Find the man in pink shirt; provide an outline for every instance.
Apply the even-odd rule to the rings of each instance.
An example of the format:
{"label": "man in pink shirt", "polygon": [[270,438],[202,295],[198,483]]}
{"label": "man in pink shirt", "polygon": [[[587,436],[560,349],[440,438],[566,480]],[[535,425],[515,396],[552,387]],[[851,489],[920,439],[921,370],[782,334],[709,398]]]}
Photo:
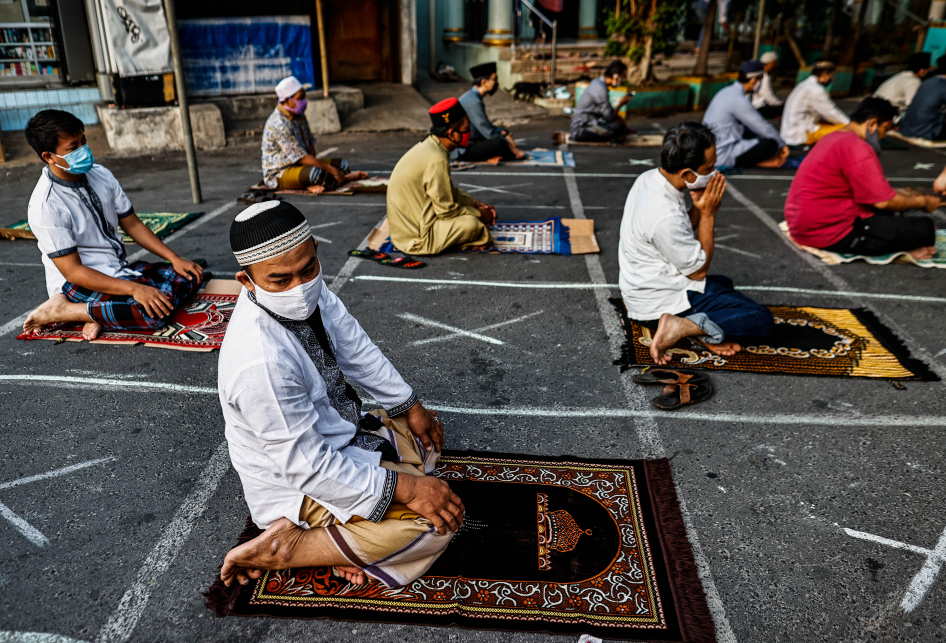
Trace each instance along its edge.
{"label": "man in pink shirt", "polygon": [[935,253],[935,224],[929,217],[914,216],[906,217],[894,214],[918,208],[932,213],[941,203],[938,197],[924,195],[911,196],[893,189],[885,178],[879,159],[880,142],[892,125],[898,110],[885,99],[870,97],[861,102],[847,126],[821,139],[812,149],[801,165],[791,185],[785,207],[785,217],[794,240],[801,244],[839,253],[876,256],[905,251],[917,259],[931,258]]}

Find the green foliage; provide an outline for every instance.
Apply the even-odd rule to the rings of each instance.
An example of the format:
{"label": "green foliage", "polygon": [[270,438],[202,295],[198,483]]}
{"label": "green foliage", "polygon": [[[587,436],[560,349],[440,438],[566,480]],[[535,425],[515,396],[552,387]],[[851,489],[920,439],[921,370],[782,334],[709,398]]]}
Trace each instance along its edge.
{"label": "green foliage", "polygon": [[675,42],[679,27],[685,19],[689,4],[687,0],[659,0],[656,4],[656,11],[649,16],[650,3],[645,0],[639,0],[638,15],[631,15],[630,0],[622,0],[620,16],[616,17],[613,9],[606,9],[605,26],[609,34],[615,34],[620,37],[610,39],[606,48],[606,55],[627,57],[636,62],[640,60],[644,54],[643,37],[650,35],[654,36],[653,52],[662,51]]}

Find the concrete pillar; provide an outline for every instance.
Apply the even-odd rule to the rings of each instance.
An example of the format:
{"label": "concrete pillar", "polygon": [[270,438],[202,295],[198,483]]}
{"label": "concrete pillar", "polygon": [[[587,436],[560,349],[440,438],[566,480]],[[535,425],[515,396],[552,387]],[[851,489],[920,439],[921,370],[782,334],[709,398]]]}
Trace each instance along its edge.
{"label": "concrete pillar", "polygon": [[[465,4],[464,0],[442,0],[441,5],[442,10],[444,27],[442,39],[445,42],[460,42],[466,40],[464,8]],[[439,0],[428,0],[431,2],[436,2]]]}
{"label": "concrete pillar", "polygon": [[579,28],[578,37],[581,40],[593,40],[598,39],[598,35],[596,27],[598,12],[598,0],[580,0]]}
{"label": "concrete pillar", "polygon": [[510,46],[513,42],[513,9],[511,0],[488,0],[488,28],[482,40],[483,44],[499,46]]}
{"label": "concrete pillar", "polygon": [[399,37],[401,83],[407,85],[415,85],[417,80],[417,61],[416,4],[415,0],[400,0],[399,7],[400,39]]}

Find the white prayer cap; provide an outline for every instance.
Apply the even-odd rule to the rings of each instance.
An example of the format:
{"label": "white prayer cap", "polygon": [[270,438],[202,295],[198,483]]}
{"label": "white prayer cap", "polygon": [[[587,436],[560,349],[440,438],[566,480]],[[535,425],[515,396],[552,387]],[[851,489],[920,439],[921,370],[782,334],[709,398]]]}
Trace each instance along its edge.
{"label": "white prayer cap", "polygon": [[775,62],[779,59],[778,58],[777,54],[773,51],[768,51],[763,53],[760,58],[760,62],[765,65],[770,63]]}
{"label": "white prayer cap", "polygon": [[275,89],[277,97],[280,102],[295,95],[299,90],[304,89],[303,84],[294,76],[290,76],[280,81],[276,86]]}

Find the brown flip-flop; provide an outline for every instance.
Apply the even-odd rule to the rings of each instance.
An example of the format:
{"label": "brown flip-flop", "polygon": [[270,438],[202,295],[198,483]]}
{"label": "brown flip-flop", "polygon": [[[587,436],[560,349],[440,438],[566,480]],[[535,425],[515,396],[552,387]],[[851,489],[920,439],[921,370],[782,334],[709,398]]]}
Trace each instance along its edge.
{"label": "brown flip-flop", "polygon": [[[633,375],[633,381],[638,384],[673,384],[679,382],[689,382],[693,384],[703,382],[709,379],[709,374],[703,371],[699,371],[691,369],[671,369],[656,367],[649,367],[643,373]],[[684,376],[690,376],[684,380]]]}
{"label": "brown flip-flop", "polygon": [[715,390],[710,380],[694,383],[688,379],[680,381],[666,385],[661,395],[652,400],[653,405],[662,410],[674,410],[709,400],[713,397]]}

